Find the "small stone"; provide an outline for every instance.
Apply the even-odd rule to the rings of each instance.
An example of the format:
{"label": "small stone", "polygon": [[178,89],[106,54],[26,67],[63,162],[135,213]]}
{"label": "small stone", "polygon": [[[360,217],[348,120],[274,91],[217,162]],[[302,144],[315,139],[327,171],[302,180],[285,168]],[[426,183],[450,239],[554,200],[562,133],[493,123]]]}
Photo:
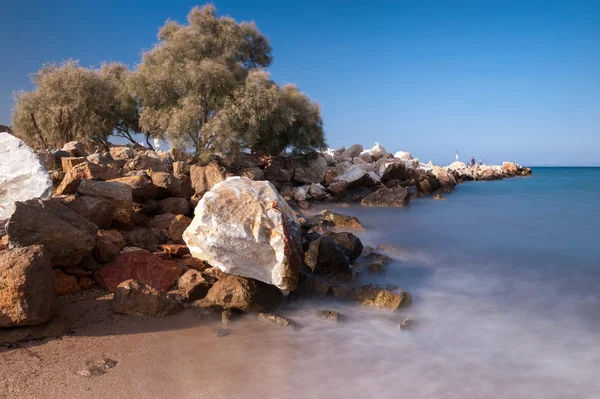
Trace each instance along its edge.
{"label": "small stone", "polygon": [[107,373],[109,369],[114,368],[119,362],[109,358],[104,358],[86,361],[86,365],[84,369],[76,371],[75,374],[82,376],[89,377],[101,376]]}
{"label": "small stone", "polygon": [[219,329],[217,332],[217,337],[223,337],[229,335],[231,332],[231,330],[227,329]]}
{"label": "small stone", "polygon": [[329,320],[336,322],[341,322],[345,320],[345,317],[337,312],[333,311],[325,310],[321,310],[317,313],[322,319]]}
{"label": "small stone", "polygon": [[409,319],[405,318],[407,319],[401,320],[403,321],[398,324],[398,329],[401,330],[405,330],[412,329],[412,328],[414,324],[413,320]]}
{"label": "small stone", "polygon": [[233,316],[233,312],[230,310],[226,310],[221,313],[221,320],[224,325],[227,325],[230,320],[231,320]]}
{"label": "small stone", "polygon": [[264,320],[281,327],[290,328],[294,330],[297,328],[297,324],[290,319],[275,314],[267,313],[259,313],[258,315],[259,319]]}
{"label": "small stone", "polygon": [[446,200],[446,197],[441,194],[434,194],[432,197],[433,200]]}

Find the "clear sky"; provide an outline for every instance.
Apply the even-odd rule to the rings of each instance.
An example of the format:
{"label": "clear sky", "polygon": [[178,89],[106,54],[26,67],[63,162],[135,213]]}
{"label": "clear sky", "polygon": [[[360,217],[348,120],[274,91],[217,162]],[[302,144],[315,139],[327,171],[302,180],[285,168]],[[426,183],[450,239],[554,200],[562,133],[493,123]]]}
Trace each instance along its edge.
{"label": "clear sky", "polygon": [[[457,149],[465,160],[472,155],[490,163],[512,160],[525,164],[600,165],[600,0],[578,1],[454,1],[450,0],[370,1],[224,1],[214,1],[220,14],[227,14],[238,20],[254,20],[262,32],[270,38],[274,53],[274,62],[270,70],[274,79],[280,83],[293,82],[321,104],[328,141],[331,147],[360,143],[369,147],[378,140],[390,151],[406,150],[422,160],[445,164],[452,161]],[[188,10],[198,2],[137,0],[119,1],[20,1],[0,1],[0,124],[10,124],[13,90],[32,88],[27,75],[38,70],[44,62],[57,62],[70,58],[79,59],[84,66],[96,66],[102,61],[121,61],[133,66],[139,61],[141,51],[155,44],[157,29],[168,18],[183,22]]]}

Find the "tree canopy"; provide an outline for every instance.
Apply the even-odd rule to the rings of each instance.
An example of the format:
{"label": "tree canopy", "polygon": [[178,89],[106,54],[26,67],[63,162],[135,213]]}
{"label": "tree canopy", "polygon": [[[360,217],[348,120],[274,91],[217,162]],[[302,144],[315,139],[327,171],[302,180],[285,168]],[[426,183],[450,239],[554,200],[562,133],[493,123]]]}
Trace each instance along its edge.
{"label": "tree canopy", "polygon": [[300,151],[311,151],[324,146],[323,125],[319,106],[293,85],[280,86],[271,80],[265,69],[272,63],[272,50],[268,40],[253,23],[237,22],[230,17],[218,16],[213,5],[192,8],[184,25],[170,20],[158,31],[158,44],[143,54],[141,62],[134,71],[119,63],[105,64],[98,69],[83,68],[75,61],[69,60],[60,65],[47,65],[31,77],[35,87],[32,92],[17,92],[12,124],[17,135],[36,145],[57,147],[70,140],[87,140],[107,145],[109,135],[119,136],[134,142],[133,133],[142,132],[146,135],[169,140],[173,146],[200,154],[210,153],[232,158],[242,149],[275,155],[290,147]]}

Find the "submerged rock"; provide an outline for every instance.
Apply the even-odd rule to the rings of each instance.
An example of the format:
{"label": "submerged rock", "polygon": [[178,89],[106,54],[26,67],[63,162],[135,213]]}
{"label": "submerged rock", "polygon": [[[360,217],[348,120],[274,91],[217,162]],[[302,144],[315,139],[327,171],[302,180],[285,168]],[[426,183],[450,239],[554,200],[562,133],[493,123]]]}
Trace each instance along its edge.
{"label": "submerged rock", "polygon": [[232,177],[216,185],[210,192],[206,193],[196,208],[194,220],[182,235],[193,256],[218,267],[225,272],[259,280],[276,286],[283,290],[292,291],[297,287],[302,252],[300,225],[293,211],[270,183],[265,181],[260,182],[238,177]]}
{"label": "submerged rock", "polygon": [[297,324],[290,319],[285,317],[274,314],[268,313],[259,313],[258,315],[259,319],[267,321],[270,323],[281,327],[293,329],[297,329]]}
{"label": "submerged rock", "polygon": [[345,320],[345,317],[337,312],[328,310],[321,310],[319,311],[318,312],[318,316],[323,319],[332,321],[337,322],[341,322]]}
{"label": "submerged rock", "polygon": [[349,216],[333,212],[329,210],[323,210],[321,214],[324,219],[334,224],[335,227],[347,228],[356,229],[364,229],[364,227],[357,218],[353,216]]}
{"label": "submerged rock", "polygon": [[48,199],[52,193],[52,180],[40,159],[36,156],[35,152],[22,141],[8,133],[0,132],[0,234],[5,223],[15,211],[15,202],[37,198]]}

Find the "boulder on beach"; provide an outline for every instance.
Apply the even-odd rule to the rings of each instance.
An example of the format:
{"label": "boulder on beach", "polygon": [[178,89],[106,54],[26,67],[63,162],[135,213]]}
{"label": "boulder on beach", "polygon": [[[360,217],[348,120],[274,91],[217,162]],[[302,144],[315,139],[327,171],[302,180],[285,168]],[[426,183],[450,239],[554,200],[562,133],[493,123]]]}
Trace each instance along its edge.
{"label": "boulder on beach", "polygon": [[362,199],[361,204],[365,206],[380,207],[400,207],[408,205],[410,201],[410,196],[407,189],[401,186],[397,186],[392,188],[383,187]]}
{"label": "boulder on beach", "polygon": [[104,166],[92,163],[84,162],[73,167],[67,172],[56,190],[57,195],[75,194],[79,186],[84,179],[103,180],[112,180],[120,177],[122,173],[122,169],[111,166]]}
{"label": "boulder on beach", "polygon": [[56,306],[56,296],[49,254],[44,249],[42,245],[33,245],[24,247],[0,251],[0,328],[30,325],[36,325],[47,321],[53,316]]}
{"label": "boulder on beach", "polygon": [[113,221],[126,225],[132,224],[132,211],[133,203],[132,190],[129,185],[117,182],[99,181],[85,179],[80,184],[77,191],[79,195],[108,201],[114,205],[115,209],[113,216]]}
{"label": "boulder on beach", "polygon": [[17,246],[25,246],[43,244],[49,255],[53,266],[67,267],[77,265],[82,258],[90,254],[95,246],[98,227],[56,199],[43,201],[39,199],[33,199],[23,202],[17,202],[15,211],[7,225],[7,232],[10,242]]}
{"label": "boulder on beach", "polygon": [[48,199],[52,193],[52,180],[40,159],[36,156],[35,152],[19,139],[7,133],[0,133],[0,233],[5,223],[15,211],[15,202],[37,198]]}
{"label": "boulder on beach", "polygon": [[227,178],[228,174],[225,168],[217,163],[218,162],[214,161],[205,166],[197,165],[192,165],[190,168],[190,172],[191,184],[196,194],[201,197],[206,192],[212,189],[217,184],[223,181]]}
{"label": "boulder on beach", "polygon": [[272,285],[256,280],[234,275],[226,275],[221,278],[211,287],[206,296],[201,303],[202,306],[216,306],[224,309],[255,313],[268,311],[276,309],[283,301],[284,297],[282,293],[279,289]]}
{"label": "boulder on beach", "polygon": [[214,186],[211,191],[207,192],[198,204],[192,222],[183,234],[183,238],[194,257],[203,260],[225,272],[255,279],[278,287],[283,290],[291,291],[296,288],[298,281],[298,274],[301,264],[301,229],[295,214],[271,183],[264,181],[255,181],[240,177],[232,177]]}

